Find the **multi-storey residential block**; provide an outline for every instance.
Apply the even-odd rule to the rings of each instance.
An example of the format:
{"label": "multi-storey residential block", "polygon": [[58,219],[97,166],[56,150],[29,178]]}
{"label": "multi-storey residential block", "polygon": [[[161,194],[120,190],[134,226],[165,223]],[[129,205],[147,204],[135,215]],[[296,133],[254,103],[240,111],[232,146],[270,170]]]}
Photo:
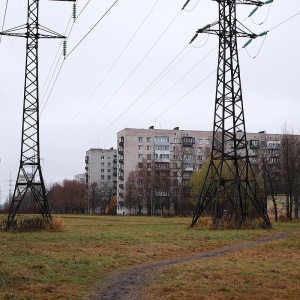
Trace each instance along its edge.
{"label": "multi-storey residential block", "polygon": [[94,184],[98,184],[97,185],[99,192],[101,198],[107,198],[106,201],[110,201],[113,195],[116,195],[117,191],[117,150],[112,148],[106,149],[92,148],[86,152],[85,161],[86,166],[85,169],[86,170],[85,177],[86,184],[90,187]]}
{"label": "multi-storey residential block", "polygon": [[[156,179],[154,196],[156,202],[161,201],[174,196],[178,191],[177,186],[179,186],[188,179],[191,173],[199,169],[208,156],[211,146],[212,132],[187,130],[181,130],[177,127],[172,130],[155,129],[151,127],[148,129],[134,129],[126,128],[118,133],[118,214],[122,214],[126,213],[124,204],[125,196],[125,186],[129,173],[139,167],[140,169],[145,165],[150,173],[152,169],[153,175]],[[150,210],[150,215],[154,212]],[[152,207],[151,210],[156,209]]]}
{"label": "multi-storey residential block", "polygon": [[[184,190],[180,190],[192,173],[202,168],[203,164],[210,155],[213,131],[179,130],[178,126],[172,130],[156,129],[152,126],[148,129],[139,129],[127,128],[117,133],[118,145],[118,187],[117,192],[118,200],[117,213],[120,215],[126,214],[125,203],[126,182],[131,171],[140,170],[140,175],[145,167],[149,176],[154,177],[153,198],[146,200],[148,192],[144,193],[143,213],[153,214],[157,212],[157,207],[164,207],[158,203],[171,203],[173,206],[173,210],[176,210],[176,198],[180,195],[184,200]],[[247,133],[248,149],[250,160],[253,164],[257,164],[258,160],[259,151],[268,151],[268,155],[273,155],[274,159],[279,155],[281,134],[267,134],[263,132],[258,133]],[[139,193],[142,195],[142,186],[140,185]],[[145,207],[150,202],[149,207]],[[157,204],[152,206],[152,202]]]}
{"label": "multi-storey residential block", "polygon": [[79,182],[82,183],[86,183],[86,174],[84,173],[82,174],[78,174],[74,176],[74,179]]}

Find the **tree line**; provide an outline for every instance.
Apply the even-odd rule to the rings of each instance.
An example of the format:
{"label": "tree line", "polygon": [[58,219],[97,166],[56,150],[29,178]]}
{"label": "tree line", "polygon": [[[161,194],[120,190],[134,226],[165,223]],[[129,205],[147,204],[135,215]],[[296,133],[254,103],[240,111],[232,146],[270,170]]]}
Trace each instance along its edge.
{"label": "tree line", "polygon": [[[117,200],[115,195],[112,194],[112,189],[106,186],[104,189],[100,188],[100,184],[96,182],[93,183],[89,186],[76,180],[69,180],[65,179],[62,183],[57,182],[48,187],[47,192],[47,196],[50,212],[57,214],[70,214],[74,213],[79,214],[89,213],[112,214],[116,214],[116,204]],[[24,197],[21,205],[17,213],[40,213],[34,202],[29,191]],[[9,209],[9,201],[8,198],[1,211],[7,213]]]}

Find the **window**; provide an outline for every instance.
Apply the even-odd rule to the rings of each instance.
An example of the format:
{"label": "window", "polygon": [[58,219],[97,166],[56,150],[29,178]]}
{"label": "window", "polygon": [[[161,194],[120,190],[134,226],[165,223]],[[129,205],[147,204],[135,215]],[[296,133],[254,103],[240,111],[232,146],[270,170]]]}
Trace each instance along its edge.
{"label": "window", "polygon": [[175,152],[179,151],[179,147],[178,146],[174,146],[173,149],[174,153]]}
{"label": "window", "polygon": [[147,146],[147,150],[151,150],[151,146]]}
{"label": "window", "polygon": [[155,148],[157,150],[165,151],[169,151],[170,149],[169,145],[156,145]]}
{"label": "window", "polygon": [[169,141],[169,137],[155,137],[155,143],[168,143]]}
{"label": "window", "polygon": [[178,160],[178,155],[173,155],[173,159],[176,160]]}
{"label": "window", "polygon": [[198,147],[198,153],[203,153],[203,148],[202,147]]}
{"label": "window", "polygon": [[143,159],[143,154],[138,154],[138,158],[139,160]]}
{"label": "window", "polygon": [[143,150],[143,145],[138,145],[138,150],[140,150],[138,151]]}
{"label": "window", "polygon": [[108,162],[107,165],[108,166],[110,167],[111,166],[111,162]]}
{"label": "window", "polygon": [[198,156],[198,160],[201,161],[203,160],[203,157],[202,156]]}
{"label": "window", "polygon": [[193,155],[184,154],[183,159],[185,160],[189,160],[189,161],[193,160]]}
{"label": "window", "polygon": [[151,163],[147,163],[147,168],[150,169],[151,167]]}
{"label": "window", "polygon": [[151,160],[151,154],[147,154],[147,160]]}
{"label": "window", "polygon": [[143,137],[138,137],[138,142],[143,142]]}
{"label": "window", "polygon": [[112,158],[109,156],[107,156],[107,159],[110,160]]}
{"label": "window", "polygon": [[210,139],[206,139],[206,143],[207,145],[210,144]]}
{"label": "window", "polygon": [[152,138],[151,137],[147,137],[147,141],[149,144],[152,140]]}
{"label": "window", "polygon": [[202,144],[203,140],[202,139],[198,139],[198,144]]}
{"label": "window", "polygon": [[104,169],[101,169],[101,173],[104,173]]}
{"label": "window", "polygon": [[140,169],[143,168],[143,163],[138,163],[138,166]]}
{"label": "window", "polygon": [[101,180],[104,180],[104,175],[101,175]]}
{"label": "window", "polygon": [[173,138],[173,143],[178,143],[178,138]]}
{"label": "window", "polygon": [[108,175],[107,178],[107,180],[111,180],[111,175]]}
{"label": "window", "polygon": [[104,156],[101,156],[101,159],[104,159]]}
{"label": "window", "polygon": [[101,162],[101,166],[104,166],[104,162]]}
{"label": "window", "polygon": [[111,171],[111,169],[107,169],[107,172],[110,173]]}

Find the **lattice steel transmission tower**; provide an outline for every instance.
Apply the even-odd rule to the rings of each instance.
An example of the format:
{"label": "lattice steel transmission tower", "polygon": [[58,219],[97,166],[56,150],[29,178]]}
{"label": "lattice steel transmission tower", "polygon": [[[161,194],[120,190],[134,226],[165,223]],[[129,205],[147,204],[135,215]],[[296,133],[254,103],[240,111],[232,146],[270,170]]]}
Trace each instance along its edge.
{"label": "lattice steel transmission tower", "polygon": [[262,1],[243,0],[213,0],[219,3],[219,20],[198,30],[192,41],[194,40],[199,33],[213,34],[219,36],[219,50],[214,118],[212,147],[210,163],[198,201],[191,225],[194,226],[203,212],[211,212],[213,221],[213,226],[217,227],[219,221],[223,219],[225,213],[235,220],[237,226],[239,227],[249,218],[260,216],[269,228],[271,225],[267,213],[265,205],[258,192],[258,187],[253,170],[250,164],[247,145],[243,103],[238,55],[237,42],[237,37],[245,37],[256,38],[257,36],[249,31],[241,25],[237,28],[236,10],[237,4],[255,5],[260,6],[264,4]]}
{"label": "lattice steel transmission tower", "polygon": [[[26,38],[26,55],[25,78],[22,126],[21,153],[20,164],[15,187],[13,196],[11,201],[7,223],[7,230],[9,230],[16,214],[27,192],[31,191],[31,196],[34,200],[40,212],[45,219],[50,219],[51,215],[49,209],[40,161],[40,142],[39,137],[40,133],[39,126],[39,97],[38,74],[38,40],[42,38],[65,38],[65,37],[51,30],[44,27],[39,24],[39,0],[28,0],[28,8],[27,23],[23,25],[1,32],[0,34],[9,36],[22,37]],[[60,1],[68,1],[73,2],[76,0],[57,0]]]}

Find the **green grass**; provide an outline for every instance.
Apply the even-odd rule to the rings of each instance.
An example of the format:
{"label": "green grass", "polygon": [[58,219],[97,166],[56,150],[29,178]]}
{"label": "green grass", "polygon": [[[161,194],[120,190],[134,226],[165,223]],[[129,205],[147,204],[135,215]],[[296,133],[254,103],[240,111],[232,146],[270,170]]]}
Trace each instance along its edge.
{"label": "green grass", "polygon": [[[90,216],[80,215],[78,216],[62,216],[65,229],[61,232],[46,232],[12,233],[0,232],[0,299],[81,299],[90,294],[94,287],[110,274],[137,265],[174,257],[187,256],[244,241],[251,240],[280,231],[286,231],[291,233],[291,237],[287,239],[260,246],[259,251],[261,256],[255,257],[253,250],[243,250],[242,253],[249,251],[252,257],[254,269],[246,267],[249,262],[248,258],[236,253],[222,258],[208,259],[203,270],[203,262],[199,262],[199,268],[193,263],[189,263],[168,269],[154,285],[157,289],[152,290],[151,286],[147,287],[155,299],[186,299],[181,295],[186,288],[188,293],[191,282],[205,274],[210,278],[218,275],[218,268],[214,267],[216,262],[218,266],[229,266],[233,271],[240,270],[238,274],[245,279],[244,284],[249,285],[253,278],[263,278],[264,264],[269,271],[269,276],[280,277],[281,273],[271,272],[272,269],[282,272],[280,268],[291,268],[293,263],[299,264],[299,260],[285,260],[279,266],[262,258],[264,253],[275,253],[273,257],[289,257],[291,252],[299,255],[300,247],[299,241],[300,223],[277,223],[272,231],[265,230],[230,230],[226,231],[214,230],[201,230],[189,229],[191,218],[131,217],[122,217]],[[234,287],[221,282],[217,292],[224,294],[233,294]],[[205,286],[205,292],[210,288]],[[202,299],[193,297],[189,299]],[[171,285],[171,291],[167,293]],[[231,257],[236,257],[231,261]]]}

